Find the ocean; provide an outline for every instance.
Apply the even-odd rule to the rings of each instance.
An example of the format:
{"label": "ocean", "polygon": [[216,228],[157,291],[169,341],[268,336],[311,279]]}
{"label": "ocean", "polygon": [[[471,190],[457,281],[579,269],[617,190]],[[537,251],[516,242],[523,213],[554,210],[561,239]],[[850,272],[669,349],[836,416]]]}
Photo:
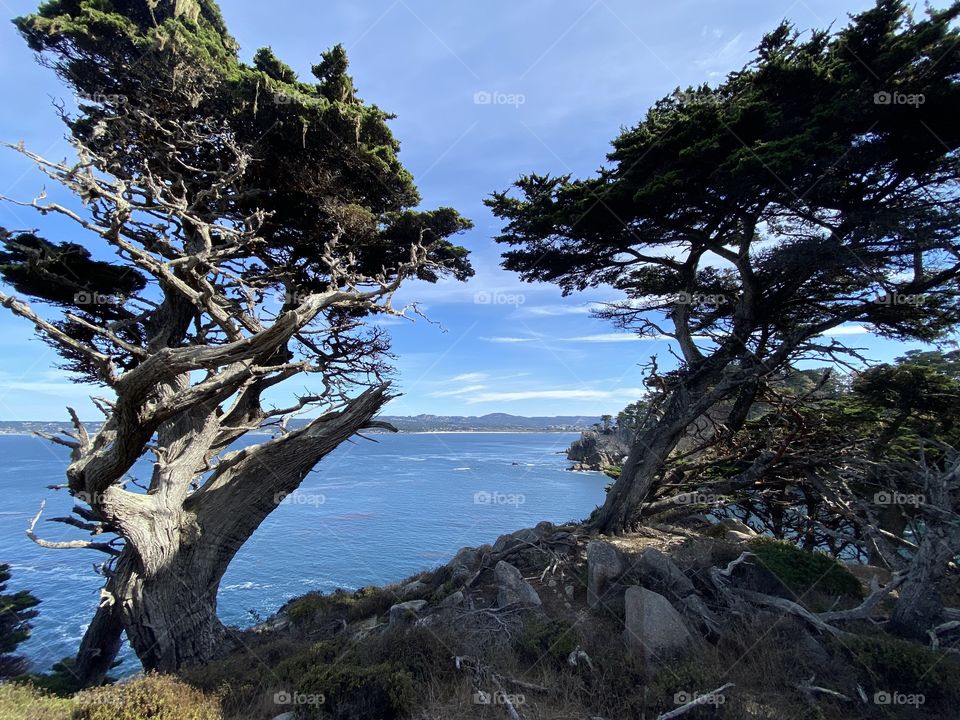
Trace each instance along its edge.
{"label": "ocean", "polygon": [[[405,433],[372,435],[376,442],[355,437],[322,461],[297,492],[282,503],[239,552],[223,579],[219,596],[219,616],[227,624],[246,628],[276,611],[287,599],[315,590],[327,592],[395,581],[448,561],[460,547],[493,542],[498,535],[548,520],[555,522],[584,519],[603,499],[607,478],[600,473],[570,473],[564,452],[577,433]],[[34,671],[48,670],[53,662],[74,653],[97,604],[102,579],[91,568],[107,556],[91,550],[47,550],[32,543],[23,533],[45,498],[44,519],[68,514],[73,502],[67,493],[46,487],[63,482],[69,451],[34,436],[0,436],[0,563],[10,563],[13,574],[7,592],[26,588],[41,599],[31,638],[17,650],[31,660]],[[36,529],[42,538],[57,540],[87,537],[78,529],[41,520]],[[135,658],[125,645],[121,673],[139,669]],[[149,465],[135,466],[133,477],[149,478]]]}

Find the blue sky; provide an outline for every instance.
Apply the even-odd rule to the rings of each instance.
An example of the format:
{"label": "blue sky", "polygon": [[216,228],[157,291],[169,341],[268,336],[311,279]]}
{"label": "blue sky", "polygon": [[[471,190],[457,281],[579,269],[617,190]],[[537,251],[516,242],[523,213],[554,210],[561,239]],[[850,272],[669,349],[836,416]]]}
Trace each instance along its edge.
{"label": "blue sky", "polygon": [[[221,0],[221,8],[246,60],[267,44],[305,78],[323,50],[340,41],[346,46],[360,96],[398,115],[392,126],[403,147],[401,158],[415,176],[426,207],[453,205],[476,224],[461,240],[471,251],[477,274],[469,283],[415,284],[403,291],[401,301],[419,301],[433,323],[390,321],[400,397],[386,409],[390,414],[480,414],[495,412],[535,415],[614,413],[642,394],[642,364],[656,354],[662,368],[671,364],[668,344],[621,335],[605,322],[589,317],[589,304],[617,298],[612,292],[596,291],[565,298],[553,286],[525,284],[499,267],[498,222],[483,205],[483,199],[528,171],[585,175],[597,169],[619,128],[639,122],[648,106],[676,87],[715,81],[746,62],[763,33],[788,17],[801,29],[844,25],[847,13],[863,10],[872,2],[841,0],[677,0],[667,3],[639,3],[634,0],[487,2],[416,0],[330,0],[323,2]],[[0,419],[63,419],[65,405],[73,404],[86,419],[98,417],[86,397],[96,390],[72,384],[56,366],[56,356],[23,321],[0,312]],[[0,142],[19,142],[50,158],[62,158],[70,152],[50,100],[70,97],[49,70],[39,67],[8,21],[0,28]],[[3,149],[0,158],[0,193],[29,201],[44,185],[44,179],[13,151]],[[72,227],[0,204],[0,225],[13,229],[40,227],[50,239],[83,239]],[[887,360],[907,349],[858,332],[846,338],[875,360]],[[34,10],[36,0],[0,0],[0,12],[8,19]]]}

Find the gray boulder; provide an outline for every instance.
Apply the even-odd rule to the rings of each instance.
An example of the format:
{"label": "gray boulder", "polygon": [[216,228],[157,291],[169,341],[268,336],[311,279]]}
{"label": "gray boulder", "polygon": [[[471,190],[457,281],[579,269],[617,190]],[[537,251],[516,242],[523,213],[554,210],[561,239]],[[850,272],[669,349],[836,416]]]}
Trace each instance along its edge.
{"label": "gray boulder", "polygon": [[463,606],[465,599],[464,593],[461,591],[456,591],[439,602],[439,608],[457,608]]}
{"label": "gray boulder", "polygon": [[596,607],[601,601],[608,587],[625,569],[625,563],[621,552],[614,546],[606,541],[594,540],[588,543],[587,550],[588,604],[591,608]]}
{"label": "gray boulder", "polygon": [[424,600],[412,600],[391,606],[389,613],[389,625],[394,626],[404,624],[415,620],[419,614],[428,603]]}
{"label": "gray boulder", "polygon": [[502,555],[520,548],[527,547],[538,542],[542,534],[533,528],[525,528],[512,533],[501,535],[495,542],[493,546],[493,552]]}
{"label": "gray boulder", "polygon": [[462,583],[469,579],[476,571],[482,558],[481,554],[477,548],[465,547],[460,550],[448,564],[451,569],[451,579],[456,583]]}
{"label": "gray boulder", "polygon": [[504,561],[499,561],[495,567],[494,572],[495,578],[498,588],[497,605],[501,608],[514,605],[531,606],[541,606],[541,600],[534,588],[524,580],[519,570],[512,565]]}
{"label": "gray boulder", "polygon": [[674,655],[684,649],[692,642],[693,638],[682,617],[665,597],[646,588],[632,585],[625,593],[625,628],[623,634],[624,641],[631,652],[644,658],[646,662],[654,662]]}
{"label": "gray boulder", "polygon": [[690,580],[669,556],[654,548],[648,548],[641,553],[637,566],[640,572],[641,582],[645,587],[675,598],[684,598],[696,592],[694,586]]}

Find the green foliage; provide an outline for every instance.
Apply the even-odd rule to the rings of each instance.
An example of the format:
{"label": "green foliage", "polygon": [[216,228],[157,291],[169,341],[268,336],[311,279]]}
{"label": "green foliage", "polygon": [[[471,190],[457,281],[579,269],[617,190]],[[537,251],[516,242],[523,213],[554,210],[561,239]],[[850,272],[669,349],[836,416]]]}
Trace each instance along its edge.
{"label": "green foliage", "polygon": [[317,592],[312,592],[288,602],[283,609],[292,622],[299,624],[307,624],[316,619],[337,618],[352,622],[367,618],[372,615],[382,615],[397,601],[394,594],[382,588],[369,586],[353,592],[337,589],[334,593],[327,595]]}
{"label": "green foliage", "polygon": [[[960,143],[960,129],[952,120],[960,109],[960,57],[952,50],[960,38],[958,3],[915,20],[905,1],[881,0],[838,31],[801,34],[786,22],[763,39],[754,60],[715,87],[680,88],[651,107],[643,120],[614,138],[607,164],[596,175],[581,179],[532,173],[519,178],[509,191],[494,193],[488,204],[505,225],[497,240],[506,247],[503,265],[528,281],[554,282],[568,293],[606,284],[621,289],[630,301],[598,314],[653,336],[661,330],[646,319],[654,311],[679,324],[680,335],[712,334],[735,345],[762,335],[766,354],[845,322],[863,320],[885,335],[928,340],[944,336],[960,317],[954,289],[959,269],[936,248],[960,236],[960,206],[955,159]],[[717,254],[733,267],[719,269],[703,259]],[[923,96],[924,103],[884,102],[893,97]],[[905,302],[876,302],[891,291]],[[932,205],[923,196],[932,185],[938,201]],[[691,348],[684,348],[686,363],[700,360]]]}
{"label": "green foliage", "polygon": [[37,616],[37,611],[32,609],[41,601],[26,591],[9,594],[5,592],[10,576],[10,565],[0,563],[0,678],[10,677],[22,674],[26,666],[24,659],[12,654],[21,643],[30,637],[30,620]]}
{"label": "green foliage", "polygon": [[960,661],[943,651],[934,651],[920,644],[884,635],[860,636],[833,641],[835,649],[852,657],[862,685],[871,695],[876,692],[912,694],[922,694],[925,698],[924,706],[939,706],[954,711],[960,701]]}
{"label": "green foliage", "polygon": [[327,667],[316,667],[301,678],[298,689],[302,694],[323,695],[324,703],[312,711],[315,717],[327,716],[337,720],[365,720],[372,718],[391,720],[402,717],[414,708],[416,700],[412,675],[397,663],[379,663],[374,665],[362,666],[338,664]]}
{"label": "green foliage", "polygon": [[170,676],[149,674],[144,677],[121,683],[83,691],[73,697],[74,709],[70,720],[222,720],[219,698],[207,695],[187,684]]}
{"label": "green foliage", "polygon": [[837,560],[823,553],[801,550],[792,543],[763,538],[759,538],[749,542],[749,550],[756,555],[755,564],[770,572],[798,596],[804,596],[811,590],[830,596],[862,597],[862,588],[858,580]]}
{"label": "green foliage", "polygon": [[[97,171],[132,182],[149,174],[156,184],[181,187],[195,217],[218,226],[248,227],[252,217],[263,217],[256,239],[240,252],[244,283],[258,294],[325,291],[333,279],[322,256],[333,243],[337,256],[352,257],[352,271],[369,278],[383,272],[389,282],[410,259],[410,244],[423,240],[427,262],[422,263],[417,277],[431,283],[448,274],[462,280],[473,274],[465,249],[449,239],[472,225],[452,208],[414,210],[421,200],[410,174],[399,161],[399,143],[387,125],[392,116],[355,95],[344,48],[336,45],[313,69],[316,82],[304,82],[268,48],[259,49],[251,65],[241,62],[215,2],[208,0],[54,0],[13,22],[29,44],[78,96],[80,113],[66,120],[72,136],[94,152]],[[123,298],[144,287],[139,273],[95,262],[76,244],[47,242],[28,233],[11,238],[1,230],[10,257],[0,256],[0,276],[23,292],[72,310],[95,324],[131,318],[117,303],[86,305],[72,301],[78,290]],[[176,252],[190,245],[188,222],[146,233],[145,244],[153,251]],[[146,330],[141,322],[120,324],[123,340],[142,347]],[[66,351],[67,367],[89,380],[96,376],[89,362]],[[225,171],[237,173],[230,188],[209,193],[211,176]],[[104,342],[84,327],[67,323],[62,328],[86,342]],[[109,352],[125,368],[133,359]]]}
{"label": "green foliage", "polygon": [[558,665],[565,665],[567,658],[577,645],[577,634],[572,624],[566,621],[557,619],[547,619],[536,617],[525,622],[520,635],[514,644],[514,648],[520,658],[530,663],[537,663],[547,658]]}

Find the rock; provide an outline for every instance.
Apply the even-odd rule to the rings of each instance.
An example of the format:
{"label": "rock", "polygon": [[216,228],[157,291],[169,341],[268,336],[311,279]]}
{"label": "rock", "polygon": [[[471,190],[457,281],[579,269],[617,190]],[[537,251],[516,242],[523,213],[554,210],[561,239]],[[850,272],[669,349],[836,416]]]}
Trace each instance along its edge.
{"label": "rock", "polygon": [[448,564],[451,569],[451,580],[456,583],[461,583],[466,581],[475,573],[479,566],[482,558],[478,549],[465,547],[460,550]]}
{"label": "rock", "polygon": [[757,535],[755,531],[748,525],[739,520],[732,518],[724,518],[717,523],[729,531],[733,531],[745,534],[753,537]]}
{"label": "rock", "polygon": [[374,629],[378,624],[378,615],[373,615],[355,623],[352,627],[357,632],[362,632]]}
{"label": "rock", "polygon": [[463,591],[458,591],[453,593],[440,601],[439,606],[441,608],[456,608],[461,607],[464,603],[465,597]]}
{"label": "rock", "polygon": [[573,469],[582,470],[599,470],[618,464],[618,459],[626,456],[629,452],[632,441],[632,432],[627,428],[622,428],[598,432],[590,431],[583,432],[580,438],[572,443],[567,452],[567,459],[574,463]]}
{"label": "rock", "polygon": [[402,586],[397,595],[402,598],[406,598],[413,597],[417,595],[421,595],[429,591],[429,585],[419,580],[417,580]]}
{"label": "rock", "polygon": [[724,534],[724,539],[729,542],[740,543],[754,539],[757,536],[733,530],[729,530]]}
{"label": "rock", "polygon": [[403,624],[415,619],[422,609],[427,606],[427,601],[423,600],[413,600],[393,605],[390,609],[389,614],[389,624],[392,626]]}
{"label": "rock", "polygon": [[534,544],[540,540],[540,535],[535,529],[527,528],[511,533],[500,536],[493,545],[493,553],[501,554]]}
{"label": "rock", "polygon": [[274,717],[273,720],[296,720],[296,713],[291,711],[287,712],[281,714]]}
{"label": "rock", "polygon": [[845,563],[845,568],[868,588],[871,581],[875,576],[880,585],[886,585],[892,578],[892,573],[888,569],[872,565],[855,563]]}
{"label": "rock", "polygon": [[532,586],[524,580],[519,570],[511,564],[501,560],[495,567],[494,573],[498,588],[497,605],[501,608],[513,605],[540,606],[542,601]]}
{"label": "rock", "polygon": [[683,598],[695,592],[693,584],[671,558],[655,548],[648,548],[641,553],[637,566],[641,575],[641,582],[644,586],[661,593],[678,598]]}
{"label": "rock", "polygon": [[655,662],[668,657],[682,650],[692,642],[693,638],[682,617],[664,596],[640,586],[632,586],[627,589],[625,596],[625,628],[623,634],[624,641],[632,652],[643,657],[646,662]]}
{"label": "rock", "polygon": [[588,605],[592,608],[599,604],[609,584],[619,576],[625,569],[625,564],[622,555],[618,549],[610,543],[599,540],[593,540],[588,543],[587,550],[588,598]]}

